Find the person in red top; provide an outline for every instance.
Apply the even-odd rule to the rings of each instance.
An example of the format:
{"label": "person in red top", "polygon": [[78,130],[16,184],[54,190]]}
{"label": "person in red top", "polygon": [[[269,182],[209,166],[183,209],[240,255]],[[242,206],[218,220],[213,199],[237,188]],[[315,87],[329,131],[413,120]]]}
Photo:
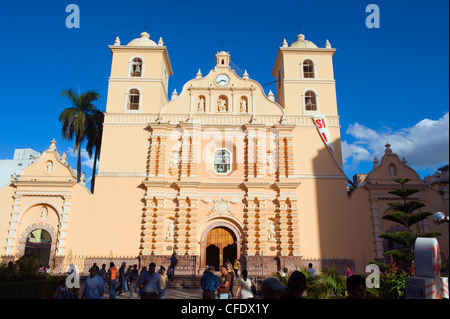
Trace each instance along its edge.
{"label": "person in red top", "polygon": [[110,299],[115,299],[116,295],[116,289],[118,285],[118,278],[119,272],[117,268],[115,267],[113,262],[110,262],[110,267],[108,271],[109,291]]}

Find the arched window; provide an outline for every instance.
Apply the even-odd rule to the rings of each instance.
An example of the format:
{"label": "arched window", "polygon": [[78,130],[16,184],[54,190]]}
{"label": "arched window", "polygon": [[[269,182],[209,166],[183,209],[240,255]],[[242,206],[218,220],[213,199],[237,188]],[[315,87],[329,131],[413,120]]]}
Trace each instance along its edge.
{"label": "arched window", "polygon": [[231,169],[231,155],[229,151],[227,150],[221,149],[223,150],[219,150],[214,153],[214,171],[219,174],[224,174],[228,173]]}
{"label": "arched window", "polygon": [[130,110],[139,110],[140,98],[140,91],[137,89],[131,89],[128,93],[128,98],[127,109]]}
{"label": "arched window", "polygon": [[315,77],[314,70],[314,64],[312,60],[311,60],[308,59],[303,61],[303,78],[313,78]]}
{"label": "arched window", "polygon": [[305,94],[305,110],[308,111],[317,111],[317,103],[316,94],[312,91],[307,91]]}
{"label": "arched window", "polygon": [[142,71],[142,60],[139,58],[134,58],[132,61],[131,65],[130,76],[133,77],[141,77]]}

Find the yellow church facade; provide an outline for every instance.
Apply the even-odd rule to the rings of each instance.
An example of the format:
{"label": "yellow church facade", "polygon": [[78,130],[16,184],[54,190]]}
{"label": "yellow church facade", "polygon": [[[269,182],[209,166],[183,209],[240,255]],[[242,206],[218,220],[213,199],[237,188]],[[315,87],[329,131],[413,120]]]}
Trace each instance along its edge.
{"label": "yellow church facade", "polygon": [[[362,272],[372,258],[382,258],[386,243],[377,236],[395,226],[381,217],[389,212],[385,202],[396,200],[387,192],[398,187],[392,180],[399,177],[411,178],[410,187],[421,189],[416,198],[426,203],[426,211],[448,213],[448,194],[443,196],[424,184],[418,175],[387,146],[385,154],[351,195],[347,194],[346,177],[337,164],[342,163],[339,118],[332,58],[335,51],[328,41],[322,49],[300,35],[290,46],[285,40],[278,51],[272,73],[276,80],[276,93],[265,94],[262,86],[245,72],[240,78],[230,66],[230,53],[222,51],[215,54],[215,66],[204,76],[200,70],[179,92],[168,93],[169,78],[173,73],[167,48],[161,39],[156,43],[145,33],[123,46],[118,37],[110,49],[113,55],[105,116],[101,158],[93,194],[81,182],[77,184],[75,173],[57,150],[56,141],[32,164],[0,191],[0,252],[3,261],[14,260],[39,248],[55,272],[65,272],[69,263],[78,263],[84,270],[94,259],[98,264],[128,255],[130,262],[167,264],[167,258],[176,251],[187,272],[195,272],[207,265],[219,265],[228,260],[240,259],[243,266],[257,272],[259,267],[273,272],[286,265],[290,270],[313,260],[316,269],[324,267],[334,258],[343,267],[350,266]],[[334,148],[335,160],[327,148],[312,119],[323,114]],[[448,259],[448,233],[430,221],[420,223],[418,231],[442,231],[441,247]],[[76,262],[74,256],[85,256]]]}

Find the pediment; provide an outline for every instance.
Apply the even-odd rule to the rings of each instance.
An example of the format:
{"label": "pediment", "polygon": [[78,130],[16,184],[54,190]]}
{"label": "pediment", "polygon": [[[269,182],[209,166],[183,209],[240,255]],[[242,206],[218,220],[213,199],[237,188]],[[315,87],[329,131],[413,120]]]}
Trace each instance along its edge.
{"label": "pediment", "polygon": [[256,81],[249,78],[245,73],[243,77],[238,76],[234,70],[227,66],[226,67],[216,66],[209,74],[203,77],[199,71],[196,78],[189,81],[184,85],[181,94],[173,96],[171,101],[166,104],[162,109],[159,115],[160,119],[163,115],[187,114],[191,118],[209,116],[231,116],[255,118],[266,115],[283,117],[284,111],[281,106],[266,95],[261,85]]}
{"label": "pediment", "polygon": [[64,160],[62,160],[59,154],[56,150],[56,142],[52,140],[52,143],[48,150],[44,152],[36,161],[26,167],[15,180],[21,182],[76,182],[76,174]]}

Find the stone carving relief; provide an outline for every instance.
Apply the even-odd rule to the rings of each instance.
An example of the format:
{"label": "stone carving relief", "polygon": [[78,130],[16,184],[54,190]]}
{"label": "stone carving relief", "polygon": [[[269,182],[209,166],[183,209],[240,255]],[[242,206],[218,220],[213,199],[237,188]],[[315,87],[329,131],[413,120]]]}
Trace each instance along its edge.
{"label": "stone carving relief", "polygon": [[47,219],[48,214],[48,210],[46,206],[43,206],[42,208],[39,217],[40,215],[40,221],[45,221],[46,217]]}
{"label": "stone carving relief", "polygon": [[178,169],[179,157],[178,152],[175,151],[170,154],[169,161],[169,174],[173,176],[174,175],[175,175]]}
{"label": "stone carving relief", "polygon": [[51,172],[53,168],[53,163],[52,161],[48,161],[46,164],[45,169],[46,173],[51,173]]}
{"label": "stone carving relief", "polygon": [[221,97],[219,97],[218,102],[218,111],[221,112],[226,112],[228,111],[227,100],[225,98]]}
{"label": "stone carving relief", "polygon": [[268,151],[266,155],[266,170],[268,175],[271,176],[275,173],[275,169],[276,170],[274,157],[272,152]]}
{"label": "stone carving relief", "polygon": [[198,103],[197,112],[202,113],[206,112],[205,111],[205,98],[202,96],[200,96]]}
{"label": "stone carving relief", "polygon": [[175,228],[174,224],[174,220],[172,219],[168,219],[167,222],[167,227],[166,240],[171,241],[175,240],[174,239],[174,228]]}
{"label": "stone carving relief", "polygon": [[275,235],[276,237],[275,228],[275,221],[273,219],[269,219],[268,222],[268,240],[271,241],[275,241]]}
{"label": "stone carving relief", "polygon": [[248,108],[247,101],[245,97],[242,97],[240,103],[240,113],[248,113]]}
{"label": "stone carving relief", "polygon": [[214,203],[213,207],[208,215],[221,215],[219,216],[228,215],[234,215],[231,210],[230,205],[229,206],[230,201],[221,198],[213,201]]}

